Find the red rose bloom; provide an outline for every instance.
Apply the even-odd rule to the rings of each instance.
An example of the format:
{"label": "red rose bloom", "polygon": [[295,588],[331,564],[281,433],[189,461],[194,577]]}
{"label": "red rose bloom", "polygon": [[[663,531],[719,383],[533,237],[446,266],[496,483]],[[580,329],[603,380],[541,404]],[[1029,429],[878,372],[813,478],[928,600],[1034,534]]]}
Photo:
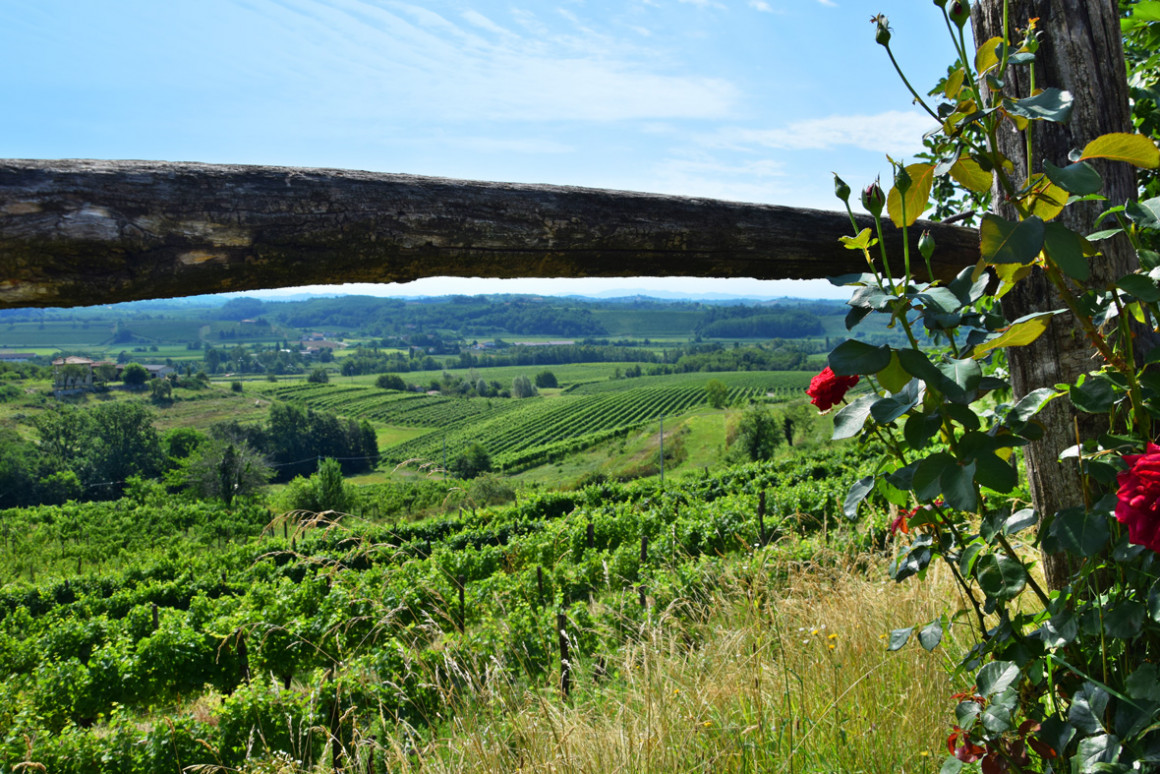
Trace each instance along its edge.
{"label": "red rose bloom", "polygon": [[812,402],[822,412],[827,411],[842,401],[847,391],[857,384],[860,379],[859,375],[847,376],[837,376],[828,365],[824,370],[812,379],[810,384],[806,391]]}
{"label": "red rose bloom", "polygon": [[1118,521],[1128,527],[1129,542],[1160,552],[1160,446],[1149,442],[1145,453],[1124,456],[1130,468],[1119,473],[1117,479],[1119,489],[1117,494],[1118,500],[1115,512]]}

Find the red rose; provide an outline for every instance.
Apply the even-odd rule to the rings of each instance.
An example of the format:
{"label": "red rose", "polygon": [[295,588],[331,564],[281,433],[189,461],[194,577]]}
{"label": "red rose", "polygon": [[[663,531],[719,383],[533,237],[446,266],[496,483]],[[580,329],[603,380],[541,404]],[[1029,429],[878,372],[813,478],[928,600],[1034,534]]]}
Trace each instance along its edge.
{"label": "red rose", "polygon": [[857,384],[860,379],[859,375],[847,376],[837,376],[828,365],[824,370],[812,379],[810,384],[806,391],[810,397],[812,403],[818,407],[821,412],[827,411],[842,401],[847,391]]}
{"label": "red rose", "polygon": [[1115,511],[1117,520],[1128,528],[1130,542],[1160,552],[1160,446],[1149,442],[1145,453],[1123,457],[1129,466],[1128,470],[1120,472],[1117,477],[1118,488],[1118,501]]}

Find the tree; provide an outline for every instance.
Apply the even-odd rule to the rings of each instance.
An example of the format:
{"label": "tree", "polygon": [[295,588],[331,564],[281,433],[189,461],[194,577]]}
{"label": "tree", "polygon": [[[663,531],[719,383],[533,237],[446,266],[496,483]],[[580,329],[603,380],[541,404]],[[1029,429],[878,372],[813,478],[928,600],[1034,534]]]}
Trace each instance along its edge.
{"label": "tree", "polygon": [[542,389],[558,388],[558,381],[556,376],[549,370],[544,370],[536,375],[535,380],[535,386]]}
{"label": "tree", "polygon": [[783,430],[779,421],[773,415],[764,403],[752,403],[743,413],[738,426],[738,439],[747,456],[754,461],[762,461],[771,459],[782,439]]}
{"label": "tree", "polygon": [[379,388],[391,390],[406,391],[406,385],[403,379],[398,374],[381,374],[376,380],[376,384]]}
{"label": "tree", "polygon": [[202,498],[219,499],[229,508],[236,498],[249,496],[261,490],[273,476],[273,470],[262,455],[245,442],[235,442],[224,439],[211,440],[186,466],[184,478],[187,488]]}
{"label": "tree", "polygon": [[281,499],[282,506],[288,510],[301,510],[319,513],[326,511],[349,513],[355,507],[357,496],[353,488],[344,481],[341,467],[337,461],[330,457],[321,462],[316,472],[308,479],[299,476],[292,480],[283,493]]}
{"label": "tree", "polygon": [[172,400],[172,384],[169,380],[161,378],[154,378],[149,382],[153,401],[157,403],[165,403]]}
{"label": "tree", "polygon": [[327,383],[329,379],[327,370],[321,367],[315,367],[310,373],[307,378],[307,381],[311,383]]}
{"label": "tree", "polygon": [[122,372],[122,381],[126,386],[137,389],[142,387],[149,381],[150,377],[148,370],[138,363],[128,363],[124,368]]}
{"label": "tree", "polygon": [[[973,6],[972,24],[977,45],[1002,34],[1004,19],[1023,20],[1038,16],[1047,31],[1036,54],[1035,88],[1064,88],[1074,96],[1074,108],[1069,122],[1038,124],[1030,160],[1021,135],[1013,132],[999,132],[999,150],[1020,170],[1042,170],[1045,161],[1065,166],[1070,151],[1103,134],[1132,131],[1119,14],[1115,2],[1079,0],[1012,0],[1006,10],[1004,0],[983,0]],[[1035,508],[1042,518],[1086,500],[1078,466],[1057,464],[1060,452],[1076,443],[1076,420],[1081,434],[1092,438],[1101,430],[1091,425],[1094,414],[1077,417],[1066,400],[1053,401],[1037,416],[1045,431],[1043,439],[1025,448],[1028,480]],[[1016,399],[1040,387],[1072,382],[1089,368],[1092,349],[1080,327],[1068,317],[1055,317],[1047,333],[1028,346],[1011,348],[1008,359],[1012,385]],[[1090,232],[1102,208],[1137,197],[1135,173],[1129,164],[1096,162],[1108,202],[1079,203],[1069,207],[1055,221],[1082,234]],[[1038,269],[1003,298],[1003,310],[1008,319],[1064,306],[1043,272]],[[1101,259],[1093,261],[1089,287],[1105,287],[1135,267],[1134,251],[1125,236],[1100,241]],[[1049,585],[1056,588],[1068,574],[1061,555],[1049,555],[1043,564]],[[1011,86],[1021,94],[1031,93],[1025,70],[1010,70]],[[999,215],[1014,216],[1000,207]]]}
{"label": "tree", "polygon": [[727,404],[728,398],[728,388],[724,383],[717,379],[711,379],[705,386],[706,397],[710,404],[715,409],[721,409]]}
{"label": "tree", "polygon": [[516,377],[513,381],[511,391],[513,397],[519,399],[532,397],[536,395],[537,391],[535,387],[527,376],[522,375]]}
{"label": "tree", "polygon": [[456,457],[450,465],[450,472],[460,479],[471,479],[481,474],[492,470],[491,460],[485,448],[480,443],[475,442],[462,454]]}

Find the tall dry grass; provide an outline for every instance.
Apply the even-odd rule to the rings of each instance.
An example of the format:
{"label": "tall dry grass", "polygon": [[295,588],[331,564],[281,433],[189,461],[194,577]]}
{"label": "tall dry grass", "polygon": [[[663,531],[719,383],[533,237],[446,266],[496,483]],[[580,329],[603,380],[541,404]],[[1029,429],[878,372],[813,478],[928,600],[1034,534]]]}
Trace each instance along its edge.
{"label": "tall dry grass", "polygon": [[[952,580],[933,567],[925,582],[899,585],[887,580],[881,557],[823,555],[802,564],[773,547],[727,565],[702,598],[654,611],[610,660],[600,665],[583,659],[576,665],[572,698],[564,702],[555,691],[508,678],[503,665],[458,665],[457,689],[447,691],[448,720],[435,736],[397,727],[373,744],[376,770],[438,774],[457,772],[642,772],[938,772],[954,705],[948,669],[962,646],[951,631],[943,647],[930,654],[913,644],[897,652],[886,652],[885,636],[891,629],[925,622],[959,607]],[[357,755],[363,772],[371,745],[363,745]]]}

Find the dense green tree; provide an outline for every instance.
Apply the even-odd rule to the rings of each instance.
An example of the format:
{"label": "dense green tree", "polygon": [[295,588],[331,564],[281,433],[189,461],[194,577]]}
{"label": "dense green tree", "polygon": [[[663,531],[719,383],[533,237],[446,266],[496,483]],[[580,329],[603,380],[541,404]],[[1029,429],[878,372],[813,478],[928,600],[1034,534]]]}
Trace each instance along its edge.
{"label": "dense green tree", "polygon": [[711,406],[715,409],[720,409],[724,407],[728,401],[728,397],[729,389],[724,383],[717,379],[711,379],[705,386],[706,397]]}
{"label": "dense green tree", "polygon": [[450,465],[450,472],[458,478],[471,479],[492,469],[492,465],[490,457],[486,450],[480,443],[475,442],[466,451],[455,458]]}
{"label": "dense green tree", "polygon": [[92,465],[92,472],[98,482],[109,482],[109,496],[120,496],[125,480],[132,476],[148,478],[157,476],[164,466],[165,458],[158,435],[152,423],[153,414],[142,402],[118,402],[99,405],[90,410],[93,433],[88,450]]}
{"label": "dense green tree", "polygon": [[328,458],[321,462],[316,472],[308,479],[301,476],[296,477],[284,490],[279,499],[280,506],[287,510],[301,510],[319,513],[326,511],[349,513],[355,508],[357,497],[354,487],[345,482],[340,464],[336,460]]}
{"label": "dense green tree", "polygon": [[768,460],[772,457],[783,438],[783,426],[764,403],[752,403],[743,413],[738,426],[738,440],[749,459],[756,461]]}
{"label": "dense green tree", "polygon": [[321,367],[315,367],[310,373],[307,378],[307,381],[311,383],[327,383],[329,380],[329,376],[327,370]]}
{"label": "dense green tree", "polygon": [[227,507],[231,507],[236,498],[246,497],[257,492],[269,482],[274,473],[261,454],[244,442],[235,442],[223,439],[216,439],[203,446],[185,467],[184,478],[187,488],[202,498],[220,499]]}
{"label": "dense green tree", "polygon": [[519,399],[532,397],[536,395],[537,391],[535,387],[527,376],[519,375],[513,381],[511,391],[512,397]]}
{"label": "dense green tree", "polygon": [[149,372],[141,365],[137,363],[128,363],[122,371],[122,382],[127,386],[133,388],[142,388],[150,379]]}
{"label": "dense green tree", "polygon": [[538,373],[535,378],[535,386],[542,389],[558,388],[558,381],[556,376],[550,370],[545,370]]}

